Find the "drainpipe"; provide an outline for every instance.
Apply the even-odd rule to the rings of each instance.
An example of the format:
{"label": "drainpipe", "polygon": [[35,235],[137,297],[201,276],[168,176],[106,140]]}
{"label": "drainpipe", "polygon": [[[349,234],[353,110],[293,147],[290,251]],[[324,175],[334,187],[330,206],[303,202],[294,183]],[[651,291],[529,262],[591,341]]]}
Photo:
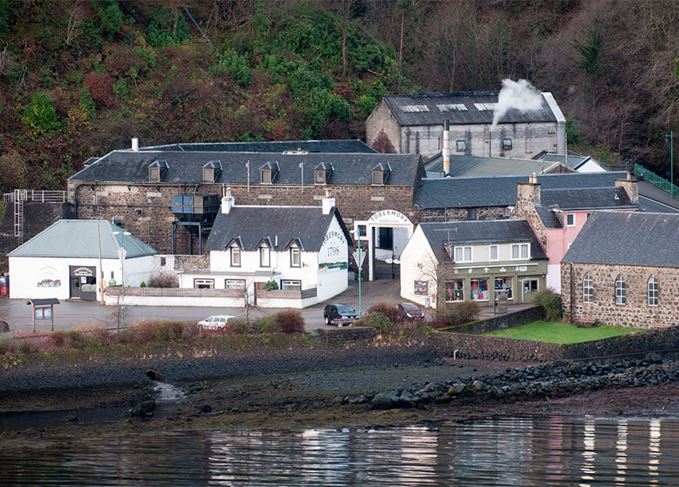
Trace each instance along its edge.
{"label": "drainpipe", "polygon": [[574,320],[574,293],[573,264],[571,263],[569,264],[570,278],[570,305],[569,303],[570,311],[570,321],[573,322]]}

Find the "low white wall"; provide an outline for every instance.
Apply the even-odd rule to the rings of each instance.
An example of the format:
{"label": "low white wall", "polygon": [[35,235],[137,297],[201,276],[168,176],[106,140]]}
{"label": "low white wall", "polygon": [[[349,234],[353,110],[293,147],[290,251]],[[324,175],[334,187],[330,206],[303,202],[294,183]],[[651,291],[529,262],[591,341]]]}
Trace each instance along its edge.
{"label": "low white wall", "polygon": [[129,296],[127,295],[119,300],[118,296],[105,295],[104,301],[106,305],[113,305],[146,306],[174,306],[197,307],[226,307],[243,308],[243,300],[239,298],[213,297],[179,297],[157,296]]}

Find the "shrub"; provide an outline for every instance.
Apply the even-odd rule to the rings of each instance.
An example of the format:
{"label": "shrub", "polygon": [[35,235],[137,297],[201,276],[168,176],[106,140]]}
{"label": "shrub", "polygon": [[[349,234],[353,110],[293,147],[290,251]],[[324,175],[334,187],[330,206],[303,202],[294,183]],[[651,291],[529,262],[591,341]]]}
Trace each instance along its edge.
{"label": "shrub", "polygon": [[533,303],[544,309],[546,319],[549,321],[557,321],[561,320],[563,312],[561,296],[550,289],[545,289],[535,294],[533,298]]}
{"label": "shrub", "polygon": [[113,79],[107,73],[101,74],[93,71],[87,74],[84,79],[84,85],[89,91],[96,106],[103,107],[114,107],[117,103],[116,97],[113,91]]}
{"label": "shrub", "polygon": [[270,333],[274,333],[279,331],[279,326],[277,321],[276,316],[267,316],[259,319],[254,323],[254,328],[257,333],[267,334]]}
{"label": "shrub", "polygon": [[381,334],[387,334],[393,331],[394,326],[391,320],[386,316],[380,313],[370,313],[365,317],[366,325],[374,328]]}
{"label": "shrub", "polygon": [[[198,334],[197,325],[191,323],[187,323],[174,321],[143,321],[128,328],[119,334],[119,341],[122,343],[146,343],[158,341],[161,342],[168,342],[183,341],[187,336],[193,336]],[[195,330],[191,329],[185,330],[194,326]]]}
{"label": "shrub", "polygon": [[367,310],[368,314],[380,314],[388,318],[392,323],[396,323],[402,321],[401,314],[397,306],[383,303],[379,303],[372,306]]}
{"label": "shrub", "polygon": [[433,324],[433,328],[441,328],[455,326],[459,326],[470,322],[474,320],[480,311],[480,307],[479,304],[473,301],[468,301],[455,304],[450,308],[436,314]]}
{"label": "shrub", "polygon": [[273,280],[269,280],[271,281],[267,281],[264,285],[264,290],[268,291],[272,291],[280,289],[279,288],[277,282]]}
{"label": "shrub", "polygon": [[165,48],[190,39],[188,22],[177,8],[174,12],[165,7],[159,7],[152,13],[150,21],[146,29],[146,36],[150,45],[157,48]]}
{"label": "shrub", "polygon": [[177,288],[179,285],[177,276],[174,272],[167,270],[162,270],[153,273],[149,279],[147,286],[154,288]]}
{"label": "shrub", "polygon": [[102,30],[110,37],[119,32],[123,22],[122,18],[123,16],[116,0],[96,0],[91,3],[100,19]]}
{"label": "shrub", "polygon": [[217,63],[210,67],[209,71],[212,76],[228,76],[241,87],[246,87],[252,83],[251,72],[247,56],[238,54],[234,49],[228,49],[222,53],[217,55]]}
{"label": "shrub", "polygon": [[290,309],[278,312],[275,316],[275,319],[280,331],[287,334],[302,333],[304,332],[304,318],[299,310]]}
{"label": "shrub", "polygon": [[61,129],[61,123],[54,104],[49,96],[43,92],[39,91],[33,95],[31,101],[24,109],[21,119],[22,123],[32,130],[35,135],[41,135],[50,133]]}

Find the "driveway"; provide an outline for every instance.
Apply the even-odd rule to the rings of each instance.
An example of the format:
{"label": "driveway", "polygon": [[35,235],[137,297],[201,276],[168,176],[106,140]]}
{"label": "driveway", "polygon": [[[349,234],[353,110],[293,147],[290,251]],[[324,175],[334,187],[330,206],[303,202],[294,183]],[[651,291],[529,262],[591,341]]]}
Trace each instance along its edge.
{"label": "driveway", "polygon": [[[64,330],[85,327],[115,327],[114,307],[102,305],[96,302],[74,301],[62,301],[54,310],[55,330]],[[225,314],[243,317],[243,308],[192,307],[132,306],[128,306],[125,313],[127,325],[146,319],[197,321],[211,315]],[[33,328],[31,312],[31,306],[26,305],[26,300],[18,300],[0,299],[0,319],[8,322],[12,332],[31,332]],[[379,303],[399,303],[399,280],[386,279],[363,283],[362,288],[364,313],[370,306]],[[301,310],[305,320],[307,330],[322,328],[328,328],[323,322],[323,310],[325,302]],[[358,309],[358,287],[353,280],[346,291],[332,299],[333,302],[346,303]],[[251,319],[274,314],[281,309],[267,308],[256,308],[251,313]],[[37,331],[49,331],[51,325],[49,321],[42,322],[37,321]]]}

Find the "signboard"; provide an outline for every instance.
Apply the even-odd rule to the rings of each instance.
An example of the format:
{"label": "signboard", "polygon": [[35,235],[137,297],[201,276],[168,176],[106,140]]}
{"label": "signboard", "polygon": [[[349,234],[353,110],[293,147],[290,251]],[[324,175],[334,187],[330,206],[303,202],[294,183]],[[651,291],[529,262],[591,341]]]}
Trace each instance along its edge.
{"label": "signboard", "polygon": [[348,246],[347,239],[336,220],[333,221],[323,240],[321,248],[319,252],[319,271],[323,272],[348,269]]}
{"label": "signboard", "polygon": [[393,210],[387,209],[375,213],[369,218],[368,223],[375,225],[384,224],[403,224],[412,225],[409,219],[403,214],[397,210]]}
{"label": "signboard", "polygon": [[47,320],[52,318],[52,309],[51,305],[46,307],[35,307],[34,310],[34,315],[36,320]]}
{"label": "signboard", "polygon": [[427,296],[428,294],[428,282],[426,281],[420,281],[416,280],[415,282],[414,280],[414,294],[417,295]]}
{"label": "signboard", "polygon": [[77,267],[71,271],[71,275],[75,277],[94,277],[94,268],[86,267]]}
{"label": "signboard", "polygon": [[358,250],[355,250],[352,255],[357,266],[358,267],[362,267],[363,263],[365,261],[366,253],[368,252],[361,252],[360,255],[360,262],[359,259],[359,254]]}

